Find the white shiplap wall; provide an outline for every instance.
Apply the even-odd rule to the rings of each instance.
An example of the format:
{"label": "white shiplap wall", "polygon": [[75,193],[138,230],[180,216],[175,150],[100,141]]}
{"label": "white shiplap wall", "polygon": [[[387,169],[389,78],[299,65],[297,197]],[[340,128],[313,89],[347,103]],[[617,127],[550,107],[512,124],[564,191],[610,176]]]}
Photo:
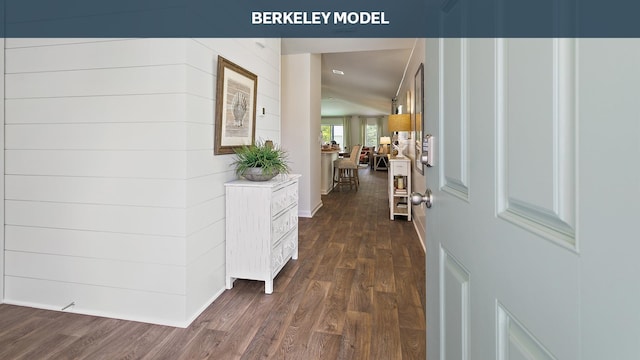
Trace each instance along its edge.
{"label": "white shiplap wall", "polygon": [[[4,256],[0,256],[0,304],[4,302]],[[0,167],[4,170],[4,126],[0,126],[0,143],[3,143],[0,147]],[[0,37],[0,69],[4,69],[5,57],[5,39]],[[5,113],[4,108],[4,101],[0,101],[0,116],[1,124],[4,124],[4,117]],[[0,197],[4,199],[4,191],[5,185],[4,178],[3,175],[0,179]],[[5,249],[5,237],[4,230],[0,234],[0,249]],[[4,201],[0,206],[0,218],[4,219]],[[0,89],[0,99],[4,99],[4,85]],[[3,10],[0,10],[0,15],[3,15]]]}
{"label": "white shiplap wall", "polygon": [[265,49],[248,39],[65,39],[6,39],[6,64],[5,171],[6,193],[5,302],[59,310],[71,302],[76,304],[70,311],[180,326],[185,326],[224,290],[224,183],[235,176],[229,166],[232,156],[213,156],[213,133],[217,55],[221,55],[256,73],[259,77],[258,106],[266,108],[267,116],[257,118],[256,136],[279,141],[280,43],[279,39],[267,39]]}
{"label": "white shiplap wall", "polygon": [[[223,183],[236,177],[228,164],[232,160],[232,156],[211,156],[213,147],[214,104],[210,102],[205,106],[200,106],[195,97],[187,109],[187,126],[186,130],[187,144],[186,159],[187,163],[186,174],[187,179],[186,206],[186,232],[187,310],[188,314],[199,314],[211,300],[211,294],[224,290],[225,258],[224,238],[225,192]],[[256,139],[271,139],[278,144],[280,140],[280,39],[259,39],[265,47],[259,46],[254,39],[195,39],[187,42],[187,64],[199,71],[198,76],[188,80],[199,88],[201,79],[206,79],[204,87],[215,93],[215,74],[217,70],[217,57],[220,55],[233,62],[258,75],[257,113],[261,114],[260,108],[265,108],[265,116],[258,115],[256,119]]]}

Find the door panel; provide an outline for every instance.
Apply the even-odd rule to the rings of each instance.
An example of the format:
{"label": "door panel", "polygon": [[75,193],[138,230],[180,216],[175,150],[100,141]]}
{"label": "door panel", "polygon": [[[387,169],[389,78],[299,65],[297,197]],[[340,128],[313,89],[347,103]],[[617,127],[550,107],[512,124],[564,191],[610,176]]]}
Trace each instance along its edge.
{"label": "door panel", "polygon": [[427,186],[433,190],[433,206],[426,212],[427,282],[427,353],[429,359],[600,359],[640,359],[640,313],[636,311],[639,301],[640,247],[636,225],[640,216],[640,93],[640,39],[427,39],[425,71],[425,131],[435,135],[437,164],[425,170]]}
{"label": "door panel", "polygon": [[444,334],[443,340],[444,358],[465,360],[469,358],[468,353],[469,315],[469,273],[459,262],[449,255],[445,249],[441,248],[441,292],[442,316],[441,329],[441,333]]}
{"label": "door panel", "polygon": [[551,355],[548,350],[543,347],[538,340],[534,338],[532,334],[500,304],[497,304],[498,323],[497,327],[498,335],[498,360],[528,360],[532,359],[547,360],[555,360],[556,358]]}
{"label": "door panel", "polygon": [[[561,111],[573,101],[570,89],[559,88],[571,76],[562,72],[571,68],[564,65],[564,48],[553,40],[441,39],[427,41],[427,63],[438,54],[438,67],[426,66],[427,76],[437,75],[440,86],[426,85],[426,98],[439,98],[435,113],[426,114],[439,120],[436,125],[426,131],[436,134],[439,152],[437,166],[427,170],[427,185],[434,190],[434,207],[427,212],[427,271],[439,271],[439,287],[428,283],[427,295],[439,290],[440,337],[437,359],[458,359],[467,354],[474,359],[519,359],[534,347],[552,358],[577,359],[579,338],[579,264],[574,241],[560,245],[549,235],[564,231],[574,237],[569,223],[575,219],[575,180],[566,174],[575,174],[575,146],[564,139],[575,137],[573,118]],[[529,61],[535,62],[533,71],[526,66]],[[428,351],[432,350],[432,340],[428,339]],[[433,256],[444,248],[442,257]],[[518,326],[502,327],[505,322]],[[469,307],[460,306],[466,299]]]}
{"label": "door panel", "polygon": [[442,155],[444,159],[441,173],[442,175],[443,190],[466,201],[469,196],[468,171],[468,115],[466,90],[468,87],[467,76],[468,58],[467,39],[450,39],[442,44],[441,54],[443,58],[441,62],[441,73],[447,81],[441,83],[441,107],[443,115],[452,120],[442,124],[442,136],[446,139],[442,143]]}
{"label": "door panel", "polygon": [[576,184],[575,179],[576,162],[575,131],[575,40],[559,39],[531,39],[526,41],[507,39],[496,41],[497,50],[496,61],[496,156],[497,200],[499,217],[548,239],[575,250],[577,245],[575,239]]}

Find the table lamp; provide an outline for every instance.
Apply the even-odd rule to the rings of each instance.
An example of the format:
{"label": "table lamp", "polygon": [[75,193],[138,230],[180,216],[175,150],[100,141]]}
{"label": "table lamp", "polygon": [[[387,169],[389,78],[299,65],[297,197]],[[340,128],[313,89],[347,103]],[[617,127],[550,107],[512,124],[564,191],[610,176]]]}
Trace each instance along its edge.
{"label": "table lamp", "polygon": [[381,154],[385,154],[388,153],[388,147],[390,143],[391,145],[391,138],[389,137],[381,137],[380,140],[380,144],[383,145],[381,149]]}
{"label": "table lamp", "polygon": [[[410,114],[393,114],[388,116],[388,130],[392,132],[398,132],[402,131],[406,132],[411,131],[411,119]],[[402,153],[402,148],[398,145],[398,155],[395,157],[400,157],[400,158],[404,157]]]}

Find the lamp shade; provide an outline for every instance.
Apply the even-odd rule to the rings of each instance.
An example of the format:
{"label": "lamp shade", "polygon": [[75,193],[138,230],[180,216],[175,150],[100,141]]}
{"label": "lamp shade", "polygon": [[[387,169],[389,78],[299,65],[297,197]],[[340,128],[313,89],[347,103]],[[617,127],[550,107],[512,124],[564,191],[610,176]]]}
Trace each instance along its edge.
{"label": "lamp shade", "polygon": [[387,136],[382,136],[384,137],[380,137],[380,144],[382,145],[379,152],[381,154],[387,154],[388,152],[388,148],[391,143],[391,138]]}
{"label": "lamp shade", "polygon": [[393,114],[388,116],[388,129],[390,132],[407,131],[411,131],[411,119],[410,114]]}

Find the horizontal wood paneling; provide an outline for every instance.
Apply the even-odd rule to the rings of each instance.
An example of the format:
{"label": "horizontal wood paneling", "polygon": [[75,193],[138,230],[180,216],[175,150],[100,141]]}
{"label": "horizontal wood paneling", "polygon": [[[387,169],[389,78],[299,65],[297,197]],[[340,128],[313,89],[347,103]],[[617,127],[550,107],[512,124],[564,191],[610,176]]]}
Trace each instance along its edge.
{"label": "horizontal wood paneling", "polygon": [[187,207],[193,206],[216,197],[223,196],[225,193],[223,183],[236,178],[236,175],[228,171],[227,172],[217,173],[213,173],[209,175],[191,178],[187,182],[186,191],[187,189]]}
{"label": "horizontal wood paneling", "polygon": [[[251,39],[10,39],[7,44],[6,89],[6,163],[7,251],[12,253],[9,268],[13,285],[7,288],[7,296],[12,301],[53,308],[66,305],[69,297],[76,299],[75,311],[171,324],[191,319],[224,289],[224,183],[236,177],[230,166],[233,156],[213,156],[216,62],[219,54],[259,75],[257,106],[265,107],[266,115],[256,120],[256,137],[279,141],[280,39],[266,39],[267,47],[262,49]],[[133,300],[147,302],[162,291],[177,294],[159,300],[162,306],[132,305]],[[37,293],[38,286],[57,294]],[[123,274],[125,270],[138,274],[130,279]],[[72,268],[85,274],[76,275],[66,270]]]}
{"label": "horizontal wood paneling", "polygon": [[[213,295],[218,295],[224,291],[225,282],[224,277],[225,271],[224,267],[225,255],[225,247],[223,242],[205,252],[188,264],[186,270],[187,274],[186,291],[188,295],[186,307],[187,314],[199,314],[213,299]],[[221,264],[217,268],[214,264]]]}
{"label": "horizontal wood paneling", "polygon": [[[280,111],[279,99],[277,98],[265,96],[262,100],[262,103],[258,102],[258,111],[263,107],[265,108],[265,113],[266,113],[265,117],[260,121],[264,121],[270,118],[274,117],[279,125]],[[261,119],[259,115],[257,119]],[[260,112],[257,113],[260,115]]]}
{"label": "horizontal wood paneling", "polygon": [[[163,179],[140,179],[52,176],[31,176],[5,175],[6,200],[20,200],[73,203],[94,204],[183,208],[185,204],[185,188],[183,180]],[[158,194],[165,194],[160,198]]]}
{"label": "horizontal wood paneling", "polygon": [[185,123],[177,122],[145,123],[105,123],[83,124],[34,124],[6,125],[7,140],[5,144],[7,149],[76,150],[184,150],[186,142]]}
{"label": "horizontal wood paneling", "polygon": [[[118,260],[123,261],[180,266],[185,265],[186,249],[184,240],[180,237],[103,232],[87,230],[78,230],[9,225],[5,227],[6,239],[6,250],[16,252],[37,253],[89,258]],[[216,233],[206,233],[207,237]]]}
{"label": "horizontal wood paneling", "polygon": [[209,73],[199,69],[187,65],[186,71],[187,81],[187,93],[198,96],[208,99],[215,99],[215,77]]}
{"label": "horizontal wood paneling", "polygon": [[39,279],[19,278],[6,276],[6,303],[57,310],[61,309],[72,302],[77,304],[65,311],[72,312],[140,321],[176,326],[186,326],[185,320],[185,297],[181,295],[148,292],[119,288],[114,288],[80,284],[58,282]]}
{"label": "horizontal wood paneling", "polygon": [[[206,253],[215,247],[225,244],[225,223],[223,219],[213,223],[205,228],[189,235],[186,239],[186,263],[189,264],[193,262],[201,256],[201,255]],[[224,259],[222,259],[222,263],[224,263]],[[224,253],[224,248],[222,250]]]}
{"label": "horizontal wood paneling", "polygon": [[114,206],[99,204],[77,204],[5,200],[6,211],[5,224],[12,225],[99,231],[137,234],[175,236],[180,237],[185,236],[185,210],[173,208],[159,208],[128,206]]}
{"label": "horizontal wood paneling", "polygon": [[7,99],[20,98],[90,96],[133,94],[178,93],[186,93],[187,68],[183,65],[159,65],[159,66],[68,71],[52,72],[41,72],[10,74],[5,75],[6,95]]}
{"label": "horizontal wood paneling", "polygon": [[181,266],[122,261],[118,260],[92,258],[21,252],[5,251],[6,276],[48,280],[60,282],[119,288],[144,291],[183,295],[185,294],[185,267]]}
{"label": "horizontal wood paneling", "polygon": [[192,122],[184,124],[187,140],[186,138],[185,144],[187,144],[188,148],[187,150],[199,150],[208,151],[213,148],[214,127],[209,124]]}
{"label": "horizontal wood paneling", "polygon": [[183,152],[179,151],[83,151],[49,150],[45,151],[31,150],[9,150],[5,151],[6,162],[5,173],[11,175],[41,175],[64,176],[113,177],[141,178],[152,179],[185,179],[185,157]]}
{"label": "horizontal wood paneling", "polygon": [[213,134],[214,114],[215,103],[214,99],[209,99],[193,95],[188,95],[186,102],[186,116],[185,121],[188,123],[193,123],[210,125],[212,130],[207,134]]}
{"label": "horizontal wood paneling", "polygon": [[155,123],[183,121],[185,117],[184,110],[186,103],[189,108],[209,108],[211,101],[207,101],[205,105],[202,105],[203,99],[183,94],[168,94],[114,95],[106,96],[52,98],[6,99],[6,124],[37,124],[100,123],[120,123],[124,122],[141,123]]}
{"label": "horizontal wood paneling", "polygon": [[189,65],[211,75],[215,79],[217,71],[217,56],[211,56],[214,51],[220,51],[221,48],[216,48],[212,49],[208,48],[201,43],[207,39],[189,39],[186,44],[186,58]]}
{"label": "horizontal wood paneling", "polygon": [[186,172],[188,178],[192,178],[225,172],[229,173],[229,179],[232,179],[236,177],[233,173],[234,169],[232,163],[234,160],[234,156],[213,156],[213,150],[194,150],[187,153],[187,165]]}
{"label": "horizontal wood paneling", "polygon": [[[6,72],[9,74],[31,72],[48,72],[70,70],[93,69],[127,67],[138,67],[177,64],[183,64],[185,60],[185,41],[181,39],[125,39],[117,41],[109,41],[77,43],[64,45],[50,46],[44,49],[40,46],[34,46],[10,49],[7,50]],[[40,56],[46,50],[47,61],[43,62]]]}
{"label": "horizontal wood paneling", "polygon": [[186,233],[191,234],[199,231],[212,224],[225,218],[225,196],[219,196],[188,208],[186,211]]}

